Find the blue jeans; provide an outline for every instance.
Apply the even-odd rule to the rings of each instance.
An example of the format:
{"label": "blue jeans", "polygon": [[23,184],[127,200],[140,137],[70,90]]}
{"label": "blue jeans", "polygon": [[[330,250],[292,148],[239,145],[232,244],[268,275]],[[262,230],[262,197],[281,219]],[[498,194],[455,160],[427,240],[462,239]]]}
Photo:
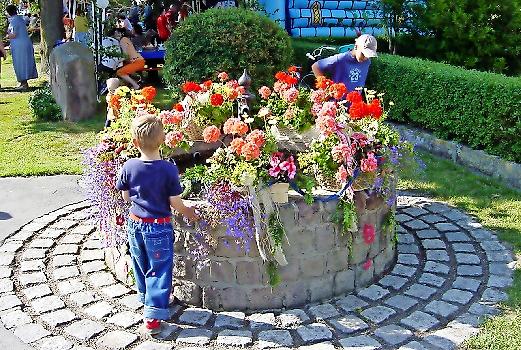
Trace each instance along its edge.
{"label": "blue jeans", "polygon": [[172,289],[173,249],[173,229],[172,224],[141,223],[128,219],[128,238],[135,280],[137,286],[139,299],[144,305],[144,317],[153,319],[168,320],[170,317],[169,308],[169,300]]}

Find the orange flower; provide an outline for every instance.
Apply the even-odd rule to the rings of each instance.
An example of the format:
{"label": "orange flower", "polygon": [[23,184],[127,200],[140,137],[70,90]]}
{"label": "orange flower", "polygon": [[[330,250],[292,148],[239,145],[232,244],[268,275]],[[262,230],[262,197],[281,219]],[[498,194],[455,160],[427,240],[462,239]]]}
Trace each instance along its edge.
{"label": "orange flower", "polygon": [[248,131],[249,129],[247,124],[242,121],[238,120],[240,121],[235,122],[232,129],[232,134],[236,134],[241,136],[245,135]]}
{"label": "orange flower", "polygon": [[347,89],[345,85],[342,83],[332,84],[331,89],[332,97],[337,100],[341,100],[343,96],[347,93]]}
{"label": "orange flower", "polygon": [[238,118],[230,118],[224,123],[223,130],[225,134],[232,134],[234,125],[236,121],[240,121],[239,120]]}
{"label": "orange flower", "polygon": [[203,132],[203,138],[206,143],[213,143],[219,140],[219,139],[221,135],[220,129],[215,126],[212,125],[205,128]]}
{"label": "orange flower", "polygon": [[298,71],[299,69],[295,66],[291,66],[288,68],[288,72],[293,73]]}
{"label": "orange flower", "polygon": [[238,155],[240,155],[242,150],[242,148],[246,143],[247,142],[243,139],[241,138],[236,138],[234,139],[233,139],[229,147]]}
{"label": "orange flower", "polygon": [[213,82],[210,80],[208,80],[203,83],[204,88],[208,89],[212,87]]}
{"label": "orange flower", "polygon": [[266,142],[265,137],[265,135],[263,131],[258,129],[254,129],[246,138],[246,140],[251,143],[253,143],[259,147],[259,148],[263,146]]}
{"label": "orange flower", "polygon": [[109,105],[110,107],[114,109],[118,110],[121,108],[121,104],[120,97],[119,95],[114,95],[110,98]]}
{"label": "orange flower", "polygon": [[326,89],[333,84],[333,81],[323,76],[319,76],[317,79],[316,84],[316,88],[321,89]]}
{"label": "orange flower", "polygon": [[260,157],[260,149],[256,144],[249,142],[248,142],[242,147],[241,151],[241,155],[245,157],[246,161],[249,161],[257,159]]}
{"label": "orange flower", "polygon": [[275,78],[280,81],[286,80],[285,79],[287,75],[285,72],[280,71],[275,74]]}
{"label": "orange flower", "polygon": [[146,86],[148,87],[144,87],[141,91],[141,93],[145,98],[148,102],[152,102],[155,97],[157,92],[155,88],[151,86]]}

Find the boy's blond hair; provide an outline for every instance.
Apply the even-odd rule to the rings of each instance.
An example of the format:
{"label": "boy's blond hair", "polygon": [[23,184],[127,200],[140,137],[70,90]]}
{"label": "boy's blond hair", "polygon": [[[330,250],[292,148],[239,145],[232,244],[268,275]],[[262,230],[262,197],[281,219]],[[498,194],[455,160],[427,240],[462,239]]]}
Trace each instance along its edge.
{"label": "boy's blond hair", "polygon": [[140,148],[150,151],[154,150],[159,148],[164,141],[165,137],[162,121],[157,117],[153,115],[143,115],[145,116],[136,117],[132,122],[131,129],[132,137],[138,141]]}

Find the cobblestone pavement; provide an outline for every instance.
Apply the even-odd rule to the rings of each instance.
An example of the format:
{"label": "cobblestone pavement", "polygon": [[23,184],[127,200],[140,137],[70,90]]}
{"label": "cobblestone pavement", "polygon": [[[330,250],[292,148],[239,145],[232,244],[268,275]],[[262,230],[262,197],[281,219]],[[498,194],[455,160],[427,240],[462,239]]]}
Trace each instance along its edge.
{"label": "cobblestone pavement", "polygon": [[55,350],[131,349],[140,350],[201,349],[235,347],[258,349],[275,348],[296,348],[309,350],[352,349],[452,349],[478,331],[477,327],[483,319],[499,312],[495,304],[507,299],[504,289],[512,283],[513,255],[497,239],[494,233],[484,229],[469,216],[445,204],[418,197],[400,196],[398,208],[398,261],[390,273],[369,287],[319,304],[306,305],[298,309],[266,312],[249,315],[239,312],[216,313],[205,309],[171,307],[172,318],[157,339],[148,338],[139,331],[142,307],[135,298],[135,292],[118,282],[105,266],[102,245],[92,225],[87,222],[89,205],[85,202],[64,207],[34,220],[12,235],[0,248],[0,318],[2,323],[24,342],[37,349]]}

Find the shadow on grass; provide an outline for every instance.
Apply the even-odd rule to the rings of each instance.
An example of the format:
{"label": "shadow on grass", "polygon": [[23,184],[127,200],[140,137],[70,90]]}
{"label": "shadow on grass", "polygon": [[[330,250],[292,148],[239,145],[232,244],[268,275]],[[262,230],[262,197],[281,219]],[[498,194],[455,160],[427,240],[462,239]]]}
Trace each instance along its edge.
{"label": "shadow on grass", "polygon": [[104,110],[99,108],[96,114],[90,119],[76,122],[66,121],[51,121],[31,120],[23,124],[25,131],[30,134],[36,134],[42,132],[53,132],[69,134],[79,134],[91,132],[97,132],[103,130],[105,118],[104,115]]}

